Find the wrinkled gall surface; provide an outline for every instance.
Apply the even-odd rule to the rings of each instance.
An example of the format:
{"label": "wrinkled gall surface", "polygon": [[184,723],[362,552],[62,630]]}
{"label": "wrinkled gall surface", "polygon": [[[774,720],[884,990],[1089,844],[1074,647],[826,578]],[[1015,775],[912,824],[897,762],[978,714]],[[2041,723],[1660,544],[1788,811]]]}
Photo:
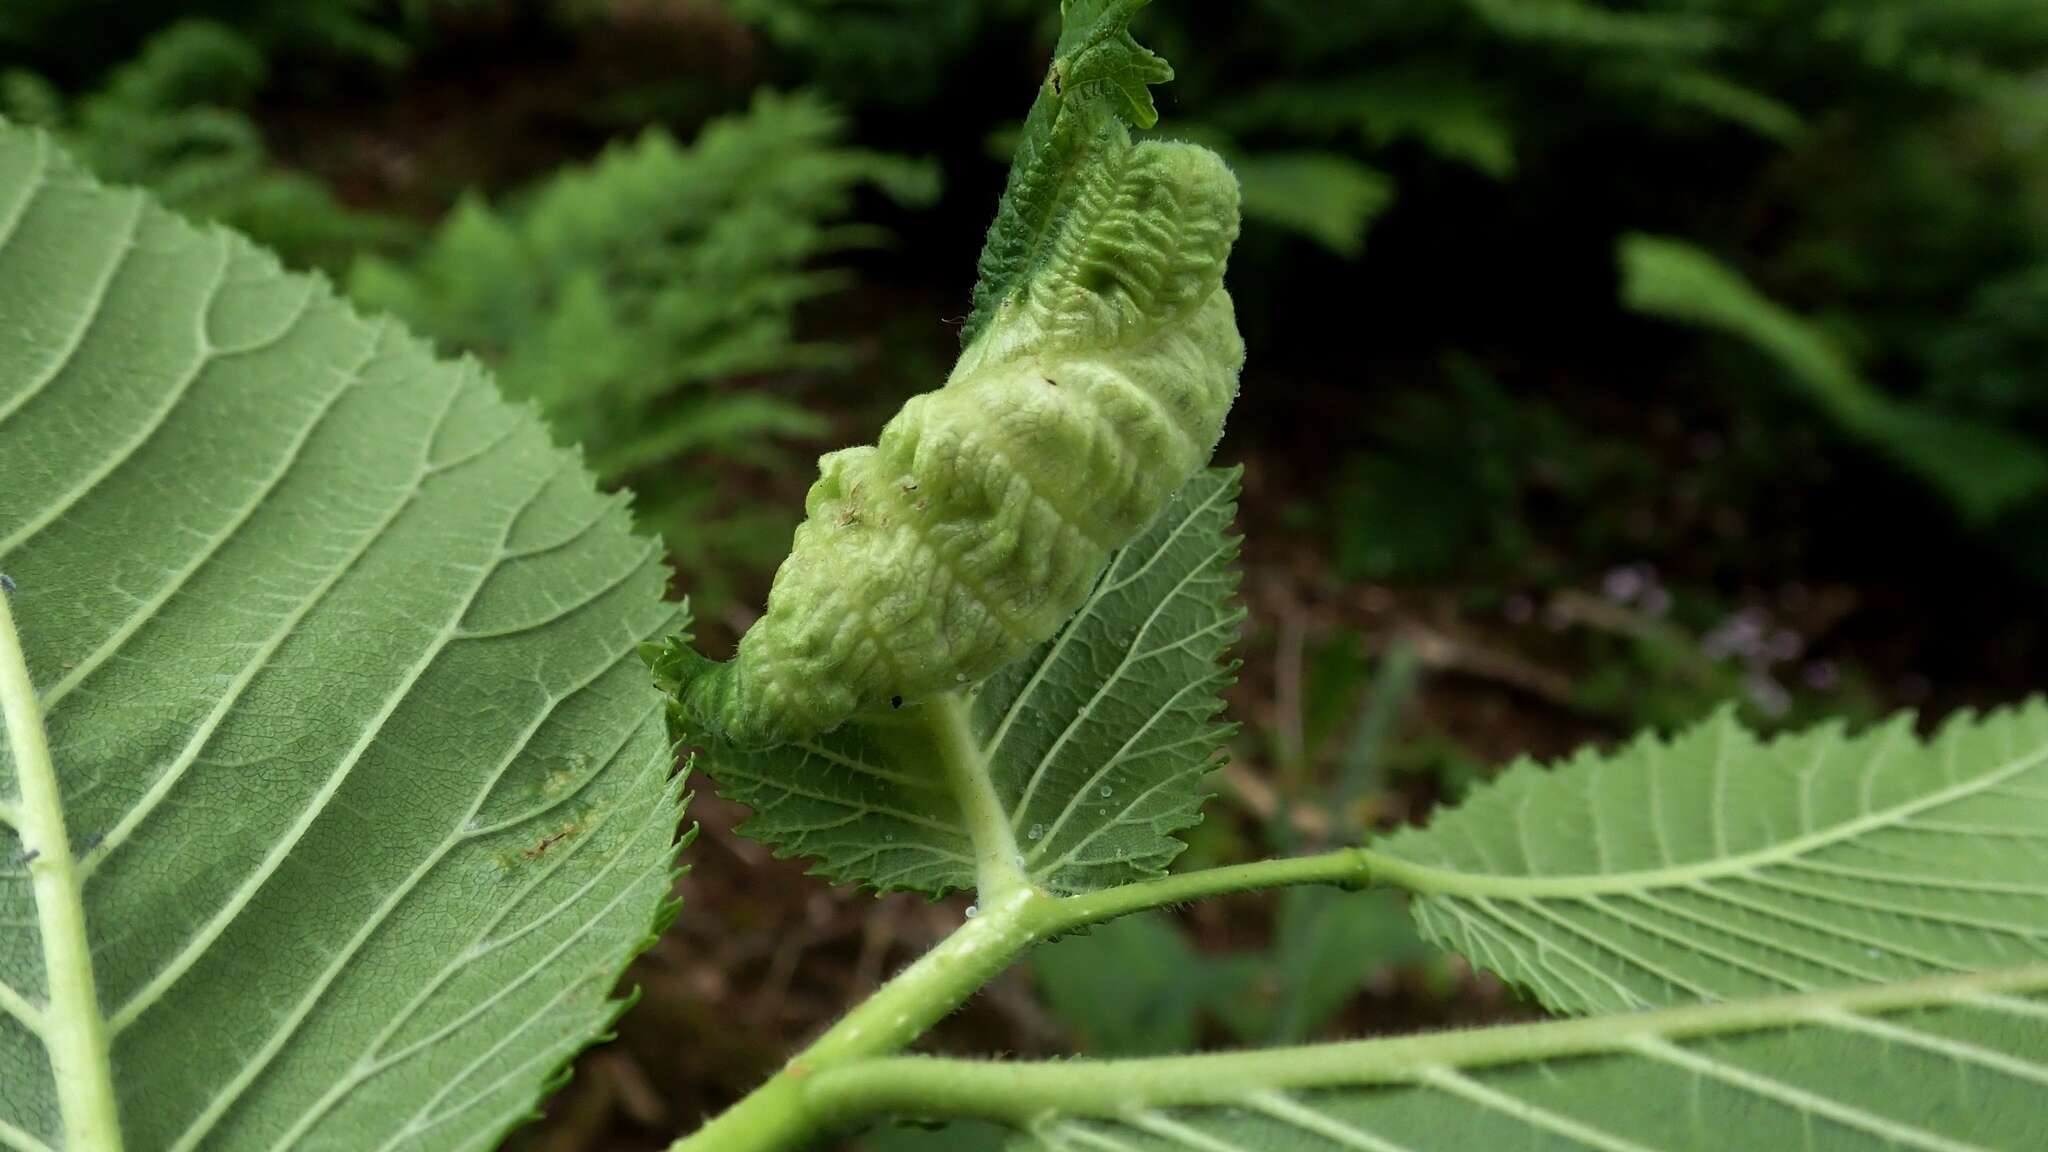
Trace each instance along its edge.
{"label": "wrinkled gall surface", "polygon": [[691,736],[761,747],[830,730],[852,715],[960,687],[1029,652],[1076,610],[1113,551],[1133,538],[1210,456],[1234,396],[1244,353],[1222,276],[1238,227],[1238,184],[1218,155],[1195,145],[1154,141],[1129,144],[1119,124],[1094,163],[1076,172],[1041,249],[1045,258],[1000,301],[941,389],[914,398],[884,427],[878,443],[826,454],[790,555],[777,572],[765,616],[746,634],[733,661],[716,665],[674,647],[679,716]]}

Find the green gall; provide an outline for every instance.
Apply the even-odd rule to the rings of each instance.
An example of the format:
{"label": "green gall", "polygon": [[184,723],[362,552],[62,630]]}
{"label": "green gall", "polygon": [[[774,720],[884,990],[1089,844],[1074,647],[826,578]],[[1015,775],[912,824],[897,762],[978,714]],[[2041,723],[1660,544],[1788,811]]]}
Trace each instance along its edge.
{"label": "green gall", "polygon": [[1237,181],[1214,152],[1185,142],[1131,142],[1121,123],[1108,123],[1088,164],[1075,170],[1030,271],[1004,294],[942,388],[913,398],[884,428],[877,443],[825,455],[790,555],[777,572],[765,615],[748,631],[731,662],[713,663],[674,640],[653,662],[676,699],[675,718],[688,737],[758,748],[827,732],[855,714],[897,706],[977,680],[1048,639],[1078,607],[1116,549],[1133,539],[1211,455],[1234,397],[1244,353],[1222,274],[1239,226]]}

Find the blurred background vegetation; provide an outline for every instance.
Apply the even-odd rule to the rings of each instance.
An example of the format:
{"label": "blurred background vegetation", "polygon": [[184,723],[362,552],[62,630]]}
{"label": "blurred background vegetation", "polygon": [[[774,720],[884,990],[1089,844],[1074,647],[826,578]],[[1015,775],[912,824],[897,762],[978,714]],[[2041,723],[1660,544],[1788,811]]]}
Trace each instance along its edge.
{"label": "blurred background vegetation", "polygon": [[[1180,73],[1162,95],[1162,131],[1212,143],[1240,173],[1248,223],[1231,275],[1251,358],[1222,458],[1246,463],[1247,660],[1232,705],[1244,724],[1189,856],[1209,862],[1305,848],[1418,818],[1517,754],[1547,755],[1732,706],[1763,727],[1916,706],[1930,717],[2042,687],[2048,619],[2048,3],[1997,0],[1160,0],[1138,28]],[[443,344],[491,362],[666,539],[712,645],[744,631],[786,544],[818,451],[868,438],[902,399],[944,377],[1014,129],[1038,83],[1055,17],[1045,0],[14,0],[0,8],[0,116],[48,126],[109,180],[148,185],[182,211],[234,224]],[[1048,948],[941,1030],[935,1045],[980,1051],[1116,1053],[1436,1026],[1526,1013],[1506,991],[1419,945],[1392,897],[1298,891],[1125,922]],[[647,995],[617,1044],[590,1055],[525,1147],[654,1148],[765,1075],[788,1047],[958,920],[958,906],[827,891],[728,830],[736,813],[705,795],[688,912],[633,974]],[[983,1148],[984,1134],[898,1130],[862,1138],[871,1149]]]}

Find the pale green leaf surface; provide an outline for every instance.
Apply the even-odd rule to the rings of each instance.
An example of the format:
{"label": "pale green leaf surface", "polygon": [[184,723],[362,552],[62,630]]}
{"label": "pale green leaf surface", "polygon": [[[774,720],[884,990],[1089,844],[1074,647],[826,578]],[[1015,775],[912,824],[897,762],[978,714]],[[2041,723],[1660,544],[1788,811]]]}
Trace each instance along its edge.
{"label": "pale green leaf surface", "polygon": [[1624,304],[1635,311],[1719,331],[1743,339],[1773,358],[1783,368],[1786,379],[1838,424],[1948,496],[1965,515],[1982,521],[2048,490],[2048,453],[2004,428],[1895,399],[1867,381],[1847,354],[1818,326],[1764,296],[1742,276],[1702,249],[1670,238],[1638,234],[1623,238],[1619,250]]}
{"label": "pale green leaf surface", "polygon": [[[1230,670],[1223,660],[1242,613],[1234,606],[1236,537],[1228,533],[1237,487],[1237,471],[1213,469],[1195,475],[1148,529],[1115,556],[1078,613],[1051,641],[971,689],[968,723],[974,741],[972,771],[989,781],[1027,875],[1055,891],[1089,890],[1158,874],[1183,847],[1174,833],[1199,819],[1201,783],[1229,729],[1217,719]],[[742,831],[794,855],[815,857],[819,872],[837,881],[938,892],[974,886],[976,857],[956,791],[939,765],[944,754],[927,720],[940,701],[857,719],[820,738],[759,751],[715,748],[702,761],[725,795],[755,809]]]}
{"label": "pale green leaf surface", "polygon": [[1525,761],[1423,830],[1405,830],[1379,847],[1397,862],[1386,875],[1417,891],[1412,911],[1430,937],[1531,991],[1553,1010],[1579,1014],[1768,995],[2036,963],[2048,956],[2048,706],[2038,701],[1985,716],[1959,715],[1930,740],[1916,738],[1908,715],[1853,737],[1835,724],[1763,741],[1726,713],[1669,740],[1648,736],[1612,753],[1588,751],[1549,771]]}
{"label": "pale green leaf surface", "polygon": [[[950,1110],[1005,1118],[1029,1130],[1012,1147],[1057,1152],[1580,1152],[1721,1152],[1733,1148],[1857,1152],[1880,1148],[1938,1152],[2020,1151],[2040,1147],[2042,1106],[2048,1095],[2048,970],[2029,968],[1992,978],[1828,997],[1792,998],[1614,1020],[1577,1021],[1207,1057],[1030,1066],[985,1065],[952,1084]],[[916,1089],[925,1070],[901,1059],[877,1068]]]}
{"label": "pale green leaf surface", "polygon": [[[635,655],[635,644],[674,625],[658,551],[529,414],[506,406],[477,366],[442,362],[393,324],[360,320],[318,280],[295,275],[226,230],[196,228],[131,192],[102,189],[37,133],[0,126],[0,564],[17,585],[11,607],[48,736],[48,761],[10,740],[0,782],[0,1148],[111,1148],[60,1131],[60,1095],[74,1117],[94,1102],[52,1081],[51,1046],[103,1026],[125,1149],[481,1148],[530,1112],[545,1084],[616,1012],[610,993],[626,957],[646,939],[669,893],[678,800],[657,697]],[[90,970],[98,994],[50,1003],[53,980]],[[24,800],[47,777],[61,802],[61,828]],[[44,929],[67,907],[83,916],[78,948]],[[10,719],[35,717],[26,691],[8,700]]]}

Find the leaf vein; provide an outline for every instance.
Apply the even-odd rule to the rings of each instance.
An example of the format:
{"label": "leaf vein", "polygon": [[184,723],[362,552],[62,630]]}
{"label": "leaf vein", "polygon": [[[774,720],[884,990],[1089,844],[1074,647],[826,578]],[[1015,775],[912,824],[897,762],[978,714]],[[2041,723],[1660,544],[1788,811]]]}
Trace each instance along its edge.
{"label": "leaf vein", "polygon": [[[121,241],[115,248],[111,262],[97,280],[87,300],[79,320],[55,358],[17,393],[0,404],[0,423],[4,423],[30,401],[40,394],[68,368],[101,316],[112,285],[128,262],[143,217],[146,203],[141,195],[134,196],[135,209],[123,231]],[[19,222],[19,215],[9,225]]]}
{"label": "leaf vein", "polygon": [[[257,869],[192,940],[109,1018],[110,1030],[117,1034],[155,1003],[209,950],[233,921],[275,873],[315,820],[319,818],[388,722],[453,640],[460,617],[473,605],[496,565],[486,564],[447,624],[401,679],[349,751],[313,797],[312,801],[281,837]],[[547,489],[545,482],[526,498],[530,502]]]}
{"label": "leaf vein", "polygon": [[[0,542],[0,556],[5,556],[66,514],[109,476],[127,462],[162,429],[187,395],[193,385],[219,357],[204,338],[205,319],[225,282],[229,256],[226,234],[221,233],[219,262],[199,309],[200,328],[199,350],[191,366],[172,386],[165,402],[144,422],[135,435],[98,463],[69,491],[51,500],[26,522]],[[137,219],[141,216],[143,202],[138,194]],[[11,414],[11,407],[0,411],[0,420]],[[92,311],[95,316],[102,310],[96,305]]]}

